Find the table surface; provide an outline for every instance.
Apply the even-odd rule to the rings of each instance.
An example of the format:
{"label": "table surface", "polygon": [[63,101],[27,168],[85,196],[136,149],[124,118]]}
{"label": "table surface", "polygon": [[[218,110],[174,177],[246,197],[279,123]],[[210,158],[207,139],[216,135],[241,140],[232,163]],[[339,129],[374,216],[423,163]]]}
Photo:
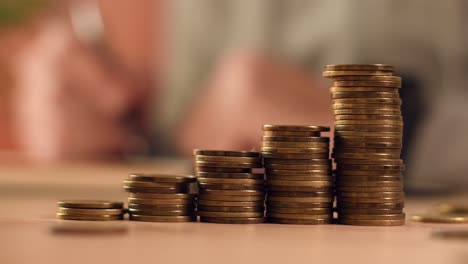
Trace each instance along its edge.
{"label": "table surface", "polygon": [[[337,225],[306,226],[265,224],[249,225],[232,225],[197,223],[150,223],[123,221],[94,223],[55,220],[56,200],[67,198],[108,199],[125,201],[126,196],[122,189],[122,181],[129,172],[168,172],[181,173],[190,171],[190,163],[181,161],[159,160],[158,161],[117,164],[105,164],[38,166],[0,165],[0,263],[45,263],[49,264],[80,263],[128,263],[132,262],[179,263],[310,263],[319,261],[325,263],[404,263],[417,262],[425,264],[434,263],[468,263],[468,242],[438,239],[431,236],[433,230],[468,229],[467,224],[426,224],[410,222],[400,227],[364,227]],[[125,232],[102,234],[58,234],[50,231],[59,224],[78,226],[93,224],[125,228]],[[441,202],[467,202],[468,197],[407,198],[406,215],[427,211],[433,206]]]}

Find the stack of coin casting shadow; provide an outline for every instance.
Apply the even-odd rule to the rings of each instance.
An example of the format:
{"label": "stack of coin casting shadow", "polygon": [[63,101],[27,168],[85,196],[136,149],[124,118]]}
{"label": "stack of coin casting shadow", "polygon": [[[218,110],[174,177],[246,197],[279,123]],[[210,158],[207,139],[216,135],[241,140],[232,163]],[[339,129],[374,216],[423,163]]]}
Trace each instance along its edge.
{"label": "stack of coin casting shadow", "polygon": [[125,213],[122,202],[118,202],[95,200],[83,200],[79,201],[69,200],[58,201],[58,212],[56,215],[57,219],[68,220],[100,221],[118,220],[122,220]]}
{"label": "stack of coin casting shadow", "polygon": [[190,184],[196,181],[195,176],[185,175],[151,174],[131,174],[124,182],[124,189],[129,192],[128,207],[129,219],[136,221],[159,222],[185,222],[196,221],[196,215],[195,204],[196,194],[190,194]]}
{"label": "stack of coin casting shadow", "polygon": [[267,180],[267,216],[269,222],[287,224],[328,224],[332,222],[333,212],[334,190],[335,179],[331,174],[331,162],[329,158],[329,138],[321,136],[321,132],[328,132],[330,127],[309,126],[265,125],[263,128],[264,132],[261,149],[264,160],[265,171]]}
{"label": "stack of coin casting shadow", "polygon": [[393,76],[394,66],[381,64],[355,65],[330,65],[326,66],[322,76],[333,79],[333,85],[330,89],[333,100],[333,107],[335,118],[334,147],[332,155],[337,165],[336,175],[337,179],[337,202],[338,222],[342,224],[388,226],[403,225],[405,221],[404,207],[403,176],[404,164],[400,157],[402,145],[402,138],[403,124],[400,107],[401,103],[399,91],[401,87],[401,77]]}
{"label": "stack of coin casting shadow", "polygon": [[222,151],[210,150],[194,150],[196,173],[199,191],[198,206],[198,213],[201,222],[241,224],[257,223],[261,223],[265,221],[264,215],[265,191],[265,182],[263,173],[256,173],[251,171],[263,167],[260,153],[255,152]]}

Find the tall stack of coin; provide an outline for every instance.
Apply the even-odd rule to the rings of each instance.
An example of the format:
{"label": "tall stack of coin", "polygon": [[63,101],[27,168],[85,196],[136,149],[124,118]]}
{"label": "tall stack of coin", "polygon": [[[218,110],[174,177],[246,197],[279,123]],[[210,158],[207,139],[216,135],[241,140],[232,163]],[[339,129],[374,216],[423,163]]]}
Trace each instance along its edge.
{"label": "tall stack of coin", "polygon": [[230,151],[204,150],[194,150],[195,162],[195,167],[199,190],[198,205],[198,213],[201,222],[241,224],[258,223],[264,222],[265,184],[263,173],[256,173],[251,170],[263,167],[260,153],[256,152]]}
{"label": "tall stack of coin", "polygon": [[129,194],[128,203],[129,219],[134,221],[157,222],[185,222],[196,221],[195,202],[196,194],[189,193],[190,189],[190,184],[196,182],[196,177],[189,175],[150,174],[130,174],[128,179],[124,180],[124,188]]}
{"label": "tall stack of coin", "polygon": [[329,158],[329,138],[321,136],[321,132],[328,132],[330,127],[314,126],[272,125],[263,125],[264,134],[261,147],[267,181],[267,215],[269,222],[288,224],[327,224],[332,222],[334,194],[334,178],[331,174],[331,162]]}
{"label": "tall stack of coin", "polygon": [[330,89],[332,95],[335,124],[333,157],[337,165],[336,175],[337,179],[337,202],[338,222],[343,224],[356,225],[369,225],[384,226],[403,225],[406,217],[403,212],[404,200],[402,172],[404,168],[404,164],[400,157],[402,145],[402,138],[403,124],[400,107],[401,103],[399,91],[401,87],[401,78],[394,75],[394,66],[380,64],[354,65],[330,65],[326,66],[322,76],[333,79],[333,85]]}
{"label": "tall stack of coin", "polygon": [[123,203],[119,202],[96,200],[64,200],[58,202],[58,212],[56,215],[57,219],[68,220],[100,221],[117,220],[122,220],[125,212],[123,208]]}

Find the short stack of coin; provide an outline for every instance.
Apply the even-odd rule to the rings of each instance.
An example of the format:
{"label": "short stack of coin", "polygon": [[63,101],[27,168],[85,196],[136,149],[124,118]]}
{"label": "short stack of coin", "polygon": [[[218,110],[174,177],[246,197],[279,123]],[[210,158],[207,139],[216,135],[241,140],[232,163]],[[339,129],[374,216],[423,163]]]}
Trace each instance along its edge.
{"label": "short stack of coin", "polygon": [[58,202],[58,212],[56,215],[57,219],[67,220],[99,221],[122,220],[125,213],[122,202],[118,202],[97,200],[64,200]]}
{"label": "short stack of coin", "polygon": [[124,180],[124,189],[129,192],[128,205],[129,219],[134,221],[157,222],[187,222],[196,221],[196,215],[195,204],[196,194],[190,194],[190,185],[196,181],[196,177],[188,175],[152,174],[130,174],[128,179]]}
{"label": "short stack of coin", "polygon": [[321,136],[321,132],[328,132],[330,127],[314,126],[272,125],[263,125],[264,134],[261,149],[264,160],[265,172],[267,180],[267,213],[268,221],[273,223],[294,224],[327,224],[332,222],[335,180],[331,173],[331,162],[329,158],[329,138]]}
{"label": "short stack of coin", "polygon": [[400,159],[402,144],[403,121],[400,108],[401,102],[399,91],[401,87],[401,78],[394,75],[394,66],[379,64],[353,64],[351,65],[330,65],[326,66],[322,76],[333,79],[333,85],[330,89],[333,100],[333,107],[335,120],[334,145],[332,156],[337,165],[336,175],[337,181],[337,202],[338,222],[344,224],[386,226],[403,225],[405,220],[404,208],[403,178],[404,162]]}
{"label": "short stack of coin", "polygon": [[199,191],[198,204],[198,213],[201,222],[238,224],[261,223],[265,221],[264,215],[265,191],[265,182],[263,173],[256,173],[251,170],[263,167],[260,153],[256,152],[232,151],[202,150],[194,150],[196,173]]}

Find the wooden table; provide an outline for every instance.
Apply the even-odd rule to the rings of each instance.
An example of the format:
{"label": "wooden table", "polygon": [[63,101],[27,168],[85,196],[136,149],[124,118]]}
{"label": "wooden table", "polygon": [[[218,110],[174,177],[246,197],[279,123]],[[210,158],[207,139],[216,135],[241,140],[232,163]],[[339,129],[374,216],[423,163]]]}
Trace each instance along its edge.
{"label": "wooden table", "polygon": [[[423,224],[410,222],[401,227],[363,227],[336,225],[309,226],[268,224],[248,225],[231,225],[196,223],[148,223],[124,221],[100,224],[123,226],[128,231],[100,235],[54,234],[50,229],[60,223],[55,219],[56,201],[64,198],[115,199],[124,201],[126,196],[122,189],[122,181],[129,172],[190,172],[190,163],[166,160],[132,164],[37,166],[0,166],[0,239],[0,264],[30,263],[38,264],[93,263],[214,263],[218,264],[233,263],[360,263],[408,263],[427,264],[468,263],[468,241],[449,241],[431,237],[432,231],[442,229],[468,229],[468,225]],[[428,199],[408,198],[406,211],[408,215],[415,212],[423,212],[439,202],[455,200],[467,202],[466,196]],[[85,225],[89,223],[67,221],[67,224]]]}

